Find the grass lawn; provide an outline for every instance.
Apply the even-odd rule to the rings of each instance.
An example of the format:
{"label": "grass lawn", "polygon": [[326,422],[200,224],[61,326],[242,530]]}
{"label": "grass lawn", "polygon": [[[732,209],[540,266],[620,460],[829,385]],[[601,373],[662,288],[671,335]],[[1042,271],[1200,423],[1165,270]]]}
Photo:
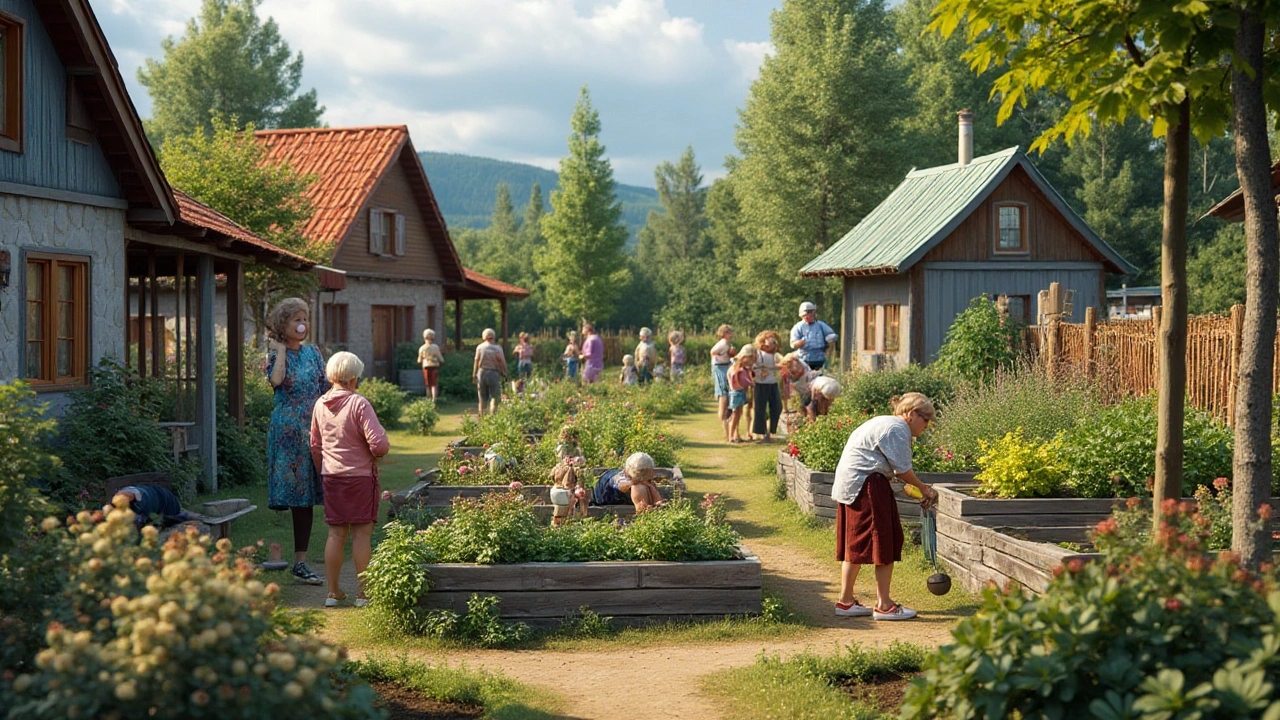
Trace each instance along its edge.
{"label": "grass lawn", "polygon": [[559,717],[562,701],[544,690],[513,681],[499,674],[469,670],[464,666],[451,666],[443,663],[432,665],[411,661],[404,656],[375,655],[350,663],[349,668],[356,674],[378,687],[384,683],[391,683],[438,701],[483,708],[485,717],[501,720],[541,720]]}

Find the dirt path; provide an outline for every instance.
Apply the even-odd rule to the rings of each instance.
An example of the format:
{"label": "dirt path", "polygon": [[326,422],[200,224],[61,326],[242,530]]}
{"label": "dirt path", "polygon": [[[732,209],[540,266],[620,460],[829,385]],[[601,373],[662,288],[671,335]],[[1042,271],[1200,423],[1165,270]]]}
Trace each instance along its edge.
{"label": "dirt path", "polygon": [[[925,613],[917,620],[901,623],[877,622],[867,618],[835,618],[831,609],[838,592],[838,564],[818,556],[809,548],[795,545],[758,513],[749,513],[746,504],[759,501],[761,490],[748,491],[744,482],[752,478],[759,487],[758,469],[778,446],[731,447],[723,444],[714,418],[709,413],[675,421],[679,430],[687,436],[684,472],[692,492],[729,492],[732,502],[729,520],[747,536],[746,544],[761,558],[767,590],[784,597],[790,609],[805,616],[815,629],[795,639],[727,642],[701,645],[681,644],[571,651],[531,650],[485,650],[410,652],[422,659],[496,671],[522,682],[546,688],[565,697],[568,718],[633,719],[697,718],[703,720],[720,716],[714,701],[699,691],[703,676],[725,669],[750,665],[762,651],[786,656],[806,650],[833,652],[852,642],[878,647],[897,639],[923,645],[937,645],[947,641],[956,617],[954,613]],[[631,692],[624,676],[651,678],[653,691]],[[324,591],[310,588],[296,596],[299,603],[321,603]],[[349,561],[344,571],[344,588],[355,587],[354,571]],[[350,648],[356,658],[363,654],[360,648]],[[589,688],[589,692],[576,692],[573,688]],[[616,692],[600,692],[611,686]],[[572,688],[564,679],[572,678]]]}

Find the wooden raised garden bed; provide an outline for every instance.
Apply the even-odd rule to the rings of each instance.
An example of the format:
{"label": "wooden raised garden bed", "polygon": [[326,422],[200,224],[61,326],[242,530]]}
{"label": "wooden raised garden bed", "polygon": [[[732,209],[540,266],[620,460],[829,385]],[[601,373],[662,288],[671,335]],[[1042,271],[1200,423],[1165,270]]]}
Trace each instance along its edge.
{"label": "wooden raised garden bed", "polygon": [[[805,513],[834,522],[837,503],[831,496],[834,473],[813,471],[797,458],[790,455],[784,448],[778,452],[777,467],[778,476],[786,485],[788,498],[792,499]],[[937,483],[964,484],[973,482],[974,473],[916,473],[923,482],[931,485]],[[919,502],[905,496],[902,491],[904,484],[893,482],[899,513],[905,520],[919,517]]]}
{"label": "wooden raised garden bed", "polygon": [[759,614],[762,603],[760,560],[745,548],[739,547],[739,559],[701,562],[616,561],[575,563],[528,563],[505,565],[431,564],[426,567],[433,587],[420,598],[418,606],[430,610],[445,609],[463,613],[472,594],[496,596],[500,601],[498,609],[503,620],[520,621],[536,626],[554,625],[585,605],[599,615],[611,617],[623,625],[679,619],[718,619],[728,614]]}

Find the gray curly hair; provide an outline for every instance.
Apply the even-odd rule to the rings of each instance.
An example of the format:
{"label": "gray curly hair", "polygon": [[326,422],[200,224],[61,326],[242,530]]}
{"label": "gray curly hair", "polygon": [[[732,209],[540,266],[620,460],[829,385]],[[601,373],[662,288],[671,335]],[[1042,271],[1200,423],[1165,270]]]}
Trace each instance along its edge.
{"label": "gray curly hair", "polygon": [[291,297],[282,300],[272,307],[267,317],[267,331],[269,336],[278,342],[285,343],[286,335],[286,326],[291,316],[299,310],[309,312],[309,306],[307,302],[299,298]]}

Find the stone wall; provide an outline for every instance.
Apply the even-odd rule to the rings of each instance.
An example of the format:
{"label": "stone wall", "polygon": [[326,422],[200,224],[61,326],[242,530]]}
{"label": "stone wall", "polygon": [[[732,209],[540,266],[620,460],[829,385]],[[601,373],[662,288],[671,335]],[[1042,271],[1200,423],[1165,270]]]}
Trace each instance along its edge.
{"label": "stone wall", "polygon": [[[0,193],[0,249],[10,252],[12,268],[9,287],[0,289],[0,330],[4,334],[0,344],[0,382],[8,382],[20,377],[25,281],[24,251],[58,252],[90,256],[90,308],[91,364],[105,356],[120,358],[123,352],[125,325],[123,302],[124,264],[124,211]],[[44,397],[56,403],[58,398]]]}
{"label": "stone wall", "polygon": [[[443,343],[445,302],[443,285],[438,283],[415,281],[389,281],[348,276],[345,289],[335,294],[334,299],[330,300],[331,293],[322,293],[323,302],[346,303],[348,307],[348,339],[347,350],[359,356],[366,366],[365,376],[371,376],[373,362],[372,309],[373,305],[414,306],[415,334],[407,340],[416,344],[421,344],[421,332],[425,330],[428,306],[435,306],[435,329],[438,343]],[[322,333],[324,327],[318,326],[315,332]]]}

